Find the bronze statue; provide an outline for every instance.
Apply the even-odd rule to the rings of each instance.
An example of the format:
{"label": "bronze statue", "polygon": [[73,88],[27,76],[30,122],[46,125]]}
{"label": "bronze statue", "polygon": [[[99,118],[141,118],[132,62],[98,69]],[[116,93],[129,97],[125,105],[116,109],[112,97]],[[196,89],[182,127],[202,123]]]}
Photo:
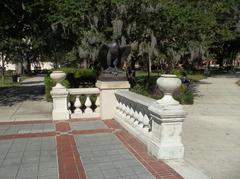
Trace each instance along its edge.
{"label": "bronze statue", "polygon": [[99,51],[99,58],[101,69],[101,73],[100,78],[111,79],[115,80],[118,79],[122,78],[125,75],[122,69],[123,67],[123,65],[129,55],[131,51],[131,47],[126,45],[124,46],[120,46],[120,43],[118,39],[114,39],[110,44],[103,44]]}

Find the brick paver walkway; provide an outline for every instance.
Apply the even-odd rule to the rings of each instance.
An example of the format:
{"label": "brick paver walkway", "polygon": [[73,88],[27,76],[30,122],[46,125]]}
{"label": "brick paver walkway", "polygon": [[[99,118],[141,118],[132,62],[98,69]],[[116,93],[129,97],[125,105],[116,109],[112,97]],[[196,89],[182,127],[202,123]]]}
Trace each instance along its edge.
{"label": "brick paver walkway", "polygon": [[111,120],[102,121],[97,119],[87,120],[80,120],[61,122],[42,121],[14,122],[10,122],[0,123],[0,178],[7,179],[57,179],[83,179],[87,178],[92,179],[122,178],[131,179],[135,178],[150,179],[154,178],[177,179],[183,178],[163,162],[156,160],[148,155],[146,148],[142,143],[138,141],[118,125],[115,121]]}

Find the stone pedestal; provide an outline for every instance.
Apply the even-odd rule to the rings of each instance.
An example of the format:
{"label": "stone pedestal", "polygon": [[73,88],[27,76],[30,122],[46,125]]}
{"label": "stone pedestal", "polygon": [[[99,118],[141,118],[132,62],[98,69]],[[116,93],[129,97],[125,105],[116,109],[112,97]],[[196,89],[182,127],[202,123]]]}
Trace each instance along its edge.
{"label": "stone pedestal", "polygon": [[53,71],[50,76],[56,83],[56,86],[52,88],[52,91],[50,92],[53,100],[53,107],[52,116],[53,120],[69,120],[70,116],[68,109],[68,102],[67,98],[69,93],[68,92],[66,88],[60,83],[65,79],[66,75],[64,72],[60,71]]}
{"label": "stone pedestal", "polygon": [[68,92],[67,90],[63,88],[61,89],[54,89],[53,87],[53,91],[52,89],[51,93],[53,100],[53,104],[52,119],[55,120],[69,120],[70,116],[68,109],[68,101],[67,103]]}
{"label": "stone pedestal", "polygon": [[148,149],[150,153],[159,159],[178,159],[183,158],[184,154],[184,147],[181,140],[182,124],[185,117],[184,114],[185,114],[183,110],[181,105],[169,106],[162,106],[158,104],[156,104],[149,107],[150,113],[152,120],[152,135],[148,145]]}
{"label": "stone pedestal", "polygon": [[113,119],[117,104],[117,101],[115,96],[114,91],[118,89],[128,90],[130,87],[130,85],[128,81],[102,81],[98,80],[96,83],[96,87],[99,88],[100,92],[100,105],[101,103],[100,110],[100,115],[102,120],[111,119]]}
{"label": "stone pedestal", "polygon": [[148,144],[148,151],[153,155],[159,159],[178,159],[183,158],[184,154],[184,147],[181,140],[182,124],[185,117],[185,113],[181,104],[172,97],[173,92],[179,88],[181,84],[181,81],[175,75],[171,75],[163,75],[157,80],[157,84],[159,88],[164,94],[163,98],[157,101],[152,105],[148,108],[149,110],[152,121],[152,130],[151,137]]}

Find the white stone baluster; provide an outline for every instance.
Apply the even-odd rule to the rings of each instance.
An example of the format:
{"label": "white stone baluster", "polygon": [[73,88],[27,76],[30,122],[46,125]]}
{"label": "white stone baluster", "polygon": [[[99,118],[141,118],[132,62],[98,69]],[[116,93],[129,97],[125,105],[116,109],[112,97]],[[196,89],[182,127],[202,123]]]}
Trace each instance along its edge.
{"label": "white stone baluster", "polygon": [[126,122],[129,123],[130,123],[130,117],[131,119],[130,112],[130,108],[127,104],[126,109]]}
{"label": "white stone baluster", "polygon": [[92,103],[90,99],[89,95],[87,95],[86,98],[85,104],[86,108],[84,112],[86,114],[92,114],[93,112],[92,108],[91,110]]}
{"label": "white stone baluster", "polygon": [[99,95],[97,95],[97,98],[95,102],[96,107],[95,111],[96,113],[100,113],[100,102]]}
{"label": "white stone baluster", "polygon": [[139,123],[138,119],[139,117],[137,110],[135,110],[134,115],[135,120],[133,124],[133,127],[136,127]]}
{"label": "white stone baluster", "polygon": [[123,105],[121,101],[119,103],[119,116],[122,120],[123,116]]}
{"label": "white stone baluster", "polygon": [[139,118],[138,119],[139,123],[137,127],[139,129],[143,129],[143,125],[144,127],[143,122],[144,117],[141,111],[138,113]]}
{"label": "white stone baluster", "polygon": [[150,126],[149,121],[150,121],[147,115],[145,113],[143,120],[144,128],[144,132],[149,132]]}
{"label": "white stone baluster", "polygon": [[72,113],[72,118],[80,118],[82,114],[82,110],[80,109],[81,105],[81,102],[79,98],[80,98],[80,95],[77,95],[75,99],[74,105],[75,109],[73,115]]}
{"label": "white stone baluster", "polygon": [[123,104],[123,115],[122,116],[124,121],[128,120],[127,119],[127,117],[126,108],[127,108],[125,104]]}
{"label": "white stone baluster", "polygon": [[130,109],[130,118],[129,123],[132,125],[134,122],[135,121],[134,116],[134,111],[132,107]]}
{"label": "white stone baluster", "polygon": [[72,114],[71,109],[70,111],[71,105],[70,100],[68,103],[68,109],[70,116]]}

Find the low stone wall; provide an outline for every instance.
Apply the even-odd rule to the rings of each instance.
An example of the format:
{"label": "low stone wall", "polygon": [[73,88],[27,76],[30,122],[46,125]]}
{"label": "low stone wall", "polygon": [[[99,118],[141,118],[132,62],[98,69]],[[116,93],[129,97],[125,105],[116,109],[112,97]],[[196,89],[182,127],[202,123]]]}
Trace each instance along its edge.
{"label": "low stone wall", "polygon": [[159,159],[174,159],[183,158],[184,154],[184,147],[181,140],[182,124],[185,117],[185,113],[181,105],[177,101],[173,99],[172,94],[181,84],[180,80],[173,75],[171,76],[169,75],[165,77],[163,75],[157,82],[158,86],[165,94],[163,98],[159,100],[154,100],[134,93],[129,91],[116,90],[115,93],[118,103],[115,114],[114,119],[120,123],[123,127],[133,135],[140,140],[147,146],[149,153],[150,153]]}

